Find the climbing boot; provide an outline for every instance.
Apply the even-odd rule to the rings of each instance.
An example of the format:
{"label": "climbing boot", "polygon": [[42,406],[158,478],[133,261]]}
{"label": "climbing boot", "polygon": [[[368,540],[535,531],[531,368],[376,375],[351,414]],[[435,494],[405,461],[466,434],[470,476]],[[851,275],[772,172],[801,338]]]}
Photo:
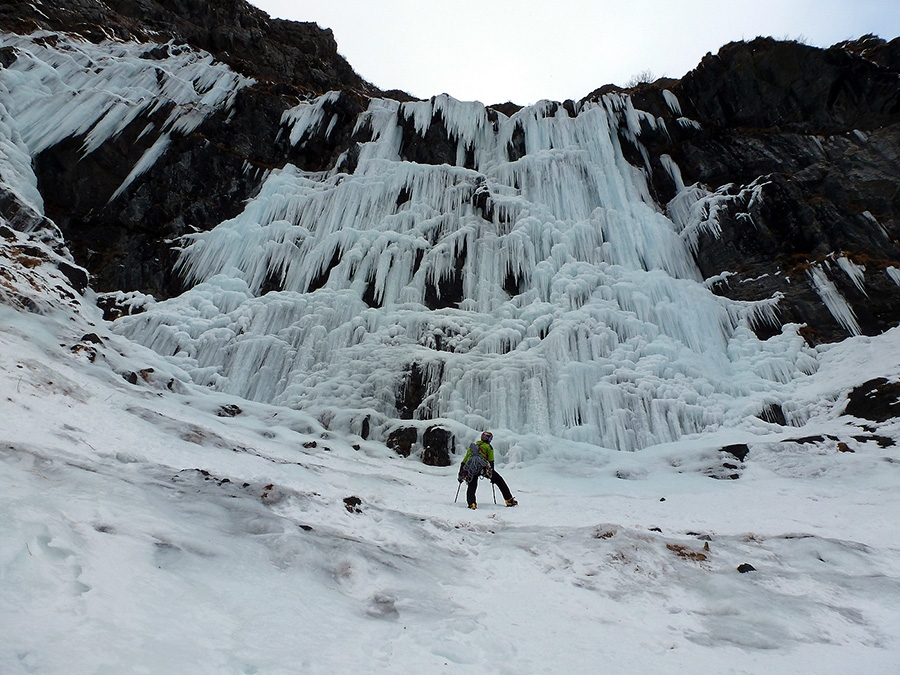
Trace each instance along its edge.
{"label": "climbing boot", "polygon": [[507,507],[513,507],[518,505],[517,501],[514,497],[511,497],[505,501]]}
{"label": "climbing boot", "polygon": [[477,507],[476,503],[471,503],[469,506],[470,509],[476,509]]}

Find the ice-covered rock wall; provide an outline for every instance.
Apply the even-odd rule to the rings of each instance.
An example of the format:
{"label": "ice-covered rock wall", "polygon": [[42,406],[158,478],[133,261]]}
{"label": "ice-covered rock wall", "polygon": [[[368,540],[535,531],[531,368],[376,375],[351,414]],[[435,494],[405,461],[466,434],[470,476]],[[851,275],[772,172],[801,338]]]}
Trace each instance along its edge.
{"label": "ice-covered rock wall", "polygon": [[[0,35],[0,48],[13,55],[12,62],[0,70],[0,125],[5,117],[13,119],[9,133],[12,140],[18,140],[32,157],[69,138],[82,138],[82,154],[89,155],[110,139],[122,133],[133,122],[161,112],[160,123],[147,122],[141,136],[150,134],[155,140],[126,176],[111,198],[115,198],[165,153],[173,133],[183,135],[191,132],[209,115],[217,109],[230,106],[237,91],[253,82],[214,60],[212,56],[183,45],[150,45],[131,42],[106,41],[98,45],[79,39],[41,32],[28,36]],[[19,175],[33,176],[29,162]]]}
{"label": "ice-covered rock wall", "polygon": [[[633,107],[628,96],[611,94],[572,107],[542,102],[509,116],[444,96],[411,104],[375,98],[356,121],[356,144],[328,171],[310,173],[290,165],[272,172],[240,215],[186,241],[179,265],[196,287],[177,298],[152,305],[145,314],[119,319],[118,330],[175,359],[198,382],[242,396],[311,410],[329,424],[386,435],[404,419],[442,421],[451,427],[494,428],[516,436],[548,434],[628,451],[748,418],[781,401],[779,388],[815,369],[815,361],[792,325],[763,343],[752,332],[753,323],[770,321],[777,298],[755,303],[731,301],[711,293],[691,258],[692,221],[669,219],[650,198],[645,173],[625,160],[619,138],[630,137],[637,146],[641,124],[663,124]],[[326,112],[339,94],[331,93],[285,112],[284,129],[295,147],[332,132],[337,120]],[[425,137],[435,123],[456,149],[455,161],[427,165],[402,159],[411,132]]]}

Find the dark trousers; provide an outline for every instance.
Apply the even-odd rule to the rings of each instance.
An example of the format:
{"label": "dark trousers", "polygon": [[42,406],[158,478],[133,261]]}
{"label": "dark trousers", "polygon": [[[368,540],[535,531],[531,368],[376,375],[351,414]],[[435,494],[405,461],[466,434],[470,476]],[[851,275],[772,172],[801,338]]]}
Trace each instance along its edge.
{"label": "dark trousers", "polygon": [[[511,492],[503,478],[495,471],[494,471],[490,480],[494,484],[499,488],[503,496],[504,500],[509,500],[512,496]],[[471,482],[468,483],[467,492],[467,504],[470,505],[476,503],[476,493],[478,478],[474,478]]]}

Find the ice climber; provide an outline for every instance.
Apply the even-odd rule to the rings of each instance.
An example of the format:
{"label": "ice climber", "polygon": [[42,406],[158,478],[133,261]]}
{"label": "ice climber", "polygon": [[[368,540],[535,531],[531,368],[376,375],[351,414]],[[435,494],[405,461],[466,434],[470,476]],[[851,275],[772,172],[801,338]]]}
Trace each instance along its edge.
{"label": "ice climber", "polygon": [[517,502],[503,478],[494,471],[494,451],[490,443],[493,437],[491,432],[486,431],[481,434],[481,438],[470,445],[462,461],[457,479],[461,483],[465,480],[467,484],[467,503],[470,509],[477,509],[476,493],[478,478],[482,475],[499,487],[507,507],[517,506]]}

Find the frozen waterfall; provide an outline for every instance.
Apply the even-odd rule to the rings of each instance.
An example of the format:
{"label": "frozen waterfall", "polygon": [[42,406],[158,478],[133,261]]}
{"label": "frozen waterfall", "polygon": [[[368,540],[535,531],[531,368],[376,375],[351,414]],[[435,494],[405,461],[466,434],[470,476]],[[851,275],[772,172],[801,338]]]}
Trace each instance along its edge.
{"label": "frozen waterfall", "polygon": [[[356,122],[358,160],[353,170],[309,173],[290,165],[271,173],[240,215],[186,241],[180,266],[194,287],[180,297],[152,305],[146,313],[120,319],[117,330],[176,360],[197,382],[241,396],[309,410],[329,424],[358,432],[363,422],[384,436],[402,417],[504,431],[507,437],[544,434],[630,451],[721,425],[740,424],[779,399],[781,387],[815,370],[815,358],[792,327],[762,343],[751,330],[754,322],[770,320],[776,300],[740,304],[715,295],[704,285],[690,253],[698,222],[673,222],[651,201],[644,172],[624,160],[619,134],[639,144],[640,120],[656,123],[622,95],[611,94],[571,109],[545,101],[508,116],[444,96],[421,102],[374,100]],[[456,164],[426,165],[400,159],[404,132],[422,134],[439,119],[457,146]],[[332,93],[289,110],[282,120],[293,144],[334,132],[327,104],[340,94]]]}

